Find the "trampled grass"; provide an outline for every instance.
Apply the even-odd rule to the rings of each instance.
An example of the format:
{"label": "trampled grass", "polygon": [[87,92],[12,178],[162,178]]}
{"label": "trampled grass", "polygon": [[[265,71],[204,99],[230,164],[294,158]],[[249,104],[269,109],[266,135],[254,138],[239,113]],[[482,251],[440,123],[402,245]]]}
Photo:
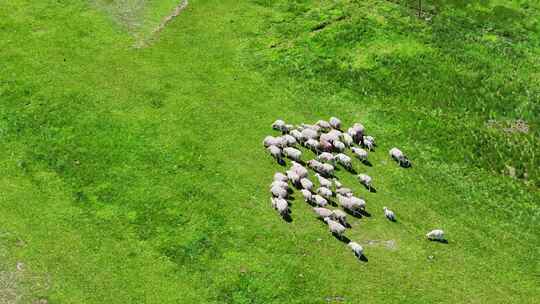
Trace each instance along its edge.
{"label": "trampled grass", "polygon": [[[114,16],[86,1],[58,2],[14,0],[0,7],[0,194],[0,269],[14,274],[17,261],[25,263],[24,276],[13,283],[25,303],[47,298],[49,303],[321,303],[339,300],[345,303],[534,303],[538,294],[538,204],[540,197],[537,189],[538,139],[538,36],[535,3],[506,5],[521,16],[506,25],[492,18],[494,31],[482,32],[473,14],[490,11],[489,6],[466,10],[451,5],[425,24],[397,6],[387,2],[334,1],[331,6],[318,1],[194,1],[149,48],[133,49],[133,34],[118,25]],[[268,188],[273,172],[281,169],[262,149],[261,142],[276,117],[295,123],[325,119],[333,114],[348,124],[361,120],[381,145],[369,157],[374,166],[356,168],[373,176],[378,193],[368,193],[349,175],[339,172],[339,178],[366,198],[372,217],[355,220],[346,236],[366,245],[367,263],[359,263],[345,245],[335,240],[295,193],[292,223],[284,223],[270,207]],[[522,117],[530,126],[529,133],[511,133],[483,127],[489,119],[512,121]],[[411,157],[414,167],[404,171],[388,159],[387,150],[397,145]],[[430,243],[421,236],[437,226],[447,231],[449,244]],[[399,220],[394,225],[381,217],[385,204],[395,211]],[[518,180],[497,172],[506,165],[518,168]],[[145,13],[160,21],[162,11],[151,6]],[[168,8],[166,1],[147,3]],[[393,249],[383,245],[393,240]]]}

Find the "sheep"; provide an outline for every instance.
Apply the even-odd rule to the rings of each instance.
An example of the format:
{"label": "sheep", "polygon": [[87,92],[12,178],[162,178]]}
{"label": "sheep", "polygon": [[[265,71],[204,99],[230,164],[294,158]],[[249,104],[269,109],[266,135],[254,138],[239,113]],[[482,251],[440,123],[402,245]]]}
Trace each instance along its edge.
{"label": "sheep", "polygon": [[365,201],[361,199],[354,196],[344,197],[346,196],[338,195],[338,200],[344,209],[348,210],[355,214],[356,214],[365,210],[366,205]]}
{"label": "sheep", "polygon": [[331,126],[329,122],[322,120],[318,120],[320,121],[317,121],[316,125],[317,125],[322,129],[326,130],[331,129]]}
{"label": "sheep", "polygon": [[362,148],[352,147],[351,150],[356,157],[363,162],[367,161],[368,156],[368,152]]}
{"label": "sheep", "polygon": [[384,213],[386,218],[390,220],[391,221],[396,221],[396,217],[394,212],[386,207],[383,207]]}
{"label": "sheep", "polygon": [[263,141],[263,146],[267,148],[271,146],[280,146],[282,141],[277,138],[272,136],[266,136]]}
{"label": "sheep", "polygon": [[322,187],[331,188],[332,184],[333,183],[329,180],[325,178],[318,173],[315,174],[315,175],[317,178],[320,186]]}
{"label": "sheep", "polygon": [[375,140],[376,139],[372,136],[366,136],[365,135],[364,140],[370,141],[373,145],[373,146],[377,146]]}
{"label": "sheep", "polygon": [[350,157],[345,154],[341,153],[335,155],[335,158],[337,162],[338,163],[349,170],[352,169],[352,161]]}
{"label": "sheep", "polygon": [[318,173],[328,176],[333,176],[334,172],[334,166],[330,165],[331,164],[322,163],[316,160],[310,160],[307,165]]}
{"label": "sheep", "polygon": [[337,193],[335,194],[340,194],[344,196],[350,196],[354,193],[353,192],[350,188],[341,187],[337,187],[335,192]]}
{"label": "sheep", "polygon": [[344,206],[346,205],[350,205],[350,197],[337,193],[337,198],[340,205]]}
{"label": "sheep", "polygon": [[324,221],[328,224],[329,230],[332,234],[336,235],[340,240],[341,238],[342,240],[343,236],[344,231],[345,233],[346,227],[339,223],[327,217],[328,218],[324,218]]}
{"label": "sheep", "polygon": [[341,210],[337,209],[333,210],[332,209],[332,214],[329,216],[334,220],[335,220],[339,222],[346,227],[350,225],[347,222],[347,214]]}
{"label": "sheep", "polygon": [[270,154],[278,163],[283,163],[282,156],[283,158],[282,151],[279,147],[272,145],[268,147],[267,150]]}
{"label": "sheep", "polygon": [[337,129],[341,129],[341,120],[335,117],[331,117],[329,121],[329,125],[330,124],[332,128]]}
{"label": "sheep", "polygon": [[304,146],[309,149],[313,151],[314,152],[318,151],[320,147],[320,142],[314,139],[308,139],[308,140],[304,142]]}
{"label": "sheep", "polygon": [[285,135],[282,136],[282,137],[285,142],[287,146],[293,146],[297,144],[297,141],[295,137],[291,135],[287,134]]}
{"label": "sheep", "polygon": [[290,147],[285,147],[283,150],[284,155],[289,158],[295,161],[300,162],[301,160],[301,156],[302,154],[300,150]]}
{"label": "sheep", "polygon": [[280,187],[287,190],[289,189],[289,186],[287,182],[281,181],[273,181],[270,186],[270,188],[272,188],[276,186],[276,187]]}
{"label": "sheep", "polygon": [[288,193],[287,189],[285,189],[279,186],[273,186],[270,190],[270,191],[274,197],[282,198],[286,198],[288,197]]}
{"label": "sheep", "polygon": [[297,162],[296,161],[292,161],[292,165],[290,169],[292,171],[298,174],[300,178],[303,178],[308,176],[308,170],[303,166]]}
{"label": "sheep", "polygon": [[444,236],[444,231],[440,229],[435,229],[426,234],[426,236],[429,240],[440,241],[445,241]]}
{"label": "sheep", "polygon": [[335,129],[331,129],[327,134],[327,135],[332,141],[340,139],[343,133],[340,131]]}
{"label": "sheep", "polygon": [[305,202],[310,203],[314,202],[313,201],[313,195],[310,190],[302,189],[300,190],[305,201]]}
{"label": "sheep", "polygon": [[374,147],[374,143],[369,140],[365,138],[364,138],[362,142],[362,145],[370,151],[373,151]]}
{"label": "sheep", "polygon": [[319,187],[316,192],[321,196],[325,198],[326,199],[330,199],[332,197],[333,193],[329,188],[321,187]]}
{"label": "sheep", "polygon": [[351,241],[351,242],[348,243],[347,246],[350,247],[353,252],[357,258],[362,258],[363,256],[363,251],[364,251],[363,247],[359,244]]}
{"label": "sheep", "polygon": [[331,142],[324,140],[320,140],[319,143],[318,149],[319,151],[328,152],[332,152],[333,148],[333,146]]}
{"label": "sheep", "polygon": [[365,129],[363,125],[359,123],[355,123],[352,127],[348,129],[348,134],[352,137],[354,142],[358,144],[360,144],[362,141]]}
{"label": "sheep", "polygon": [[338,152],[341,152],[345,151],[346,147],[346,145],[340,141],[339,140],[335,140],[333,143],[334,150]]}
{"label": "sheep", "polygon": [[312,190],[313,188],[313,183],[307,178],[302,178],[300,181],[300,183],[303,189],[308,190]]}
{"label": "sheep", "polygon": [[317,125],[313,125],[302,123],[300,126],[302,130],[309,129],[310,129],[318,133],[320,130],[321,132],[321,127]]}
{"label": "sheep", "polygon": [[322,219],[327,218],[332,216],[332,211],[326,208],[318,207],[314,207],[313,210],[316,214],[318,218]]}
{"label": "sheep", "polygon": [[280,131],[282,131],[285,126],[285,122],[282,120],[279,119],[277,120],[272,124],[272,128],[275,130]]}
{"label": "sheep", "polygon": [[300,131],[296,130],[291,130],[289,134],[295,138],[297,142],[302,142],[303,140],[302,133]]}
{"label": "sheep", "polygon": [[280,214],[283,217],[289,216],[288,215],[290,211],[289,208],[288,203],[285,199],[281,198],[271,198],[273,208],[277,210]]}
{"label": "sheep", "polygon": [[286,182],[288,181],[288,177],[284,174],[280,172],[276,172],[273,177],[273,180],[276,181],[281,181]]}
{"label": "sheep", "polygon": [[408,158],[402,151],[395,147],[391,149],[390,148],[389,153],[392,158],[393,159],[398,162],[401,167],[407,168],[411,166],[411,163]]}
{"label": "sheep", "polygon": [[301,177],[295,172],[291,170],[286,171],[286,172],[288,179],[294,186],[298,187]]}
{"label": "sheep", "polygon": [[352,146],[353,144],[353,138],[347,133],[342,133],[341,137],[341,141],[348,147]]}
{"label": "sheep", "polygon": [[359,174],[357,177],[360,183],[366,187],[367,189],[372,190],[372,179],[369,175],[365,174]]}
{"label": "sheep", "polygon": [[309,128],[308,128],[301,130],[301,133],[303,141],[307,141],[309,139],[318,139],[319,136],[317,131],[314,130]]}
{"label": "sheep", "polygon": [[295,127],[291,124],[285,124],[287,125],[283,126],[282,130],[281,130],[283,133],[284,134],[290,133],[294,128]]}
{"label": "sheep", "polygon": [[328,201],[326,199],[319,195],[313,195],[313,201],[316,205],[320,207],[324,207],[328,205]]}
{"label": "sheep", "polygon": [[318,160],[322,162],[326,162],[332,164],[336,163],[335,162],[334,155],[330,153],[326,152],[322,152],[324,153],[319,154],[317,158]]}

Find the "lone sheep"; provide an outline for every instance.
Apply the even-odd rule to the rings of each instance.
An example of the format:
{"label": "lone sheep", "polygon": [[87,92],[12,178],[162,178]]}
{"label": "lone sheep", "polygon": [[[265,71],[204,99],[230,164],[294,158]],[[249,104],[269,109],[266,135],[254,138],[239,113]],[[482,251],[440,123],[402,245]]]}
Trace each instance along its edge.
{"label": "lone sheep", "polygon": [[347,246],[350,247],[353,252],[357,258],[359,258],[363,257],[363,251],[364,251],[363,247],[359,244],[355,242],[349,242]]}
{"label": "lone sheep", "polygon": [[435,229],[426,234],[426,237],[430,240],[440,241],[444,241],[444,231],[440,229]]}
{"label": "lone sheep", "polygon": [[386,218],[390,220],[391,221],[396,221],[396,217],[394,212],[386,207],[383,207],[384,213]]}
{"label": "lone sheep", "polygon": [[372,179],[369,175],[365,174],[359,174],[358,177],[359,182],[367,188],[367,189],[372,190]]}
{"label": "lone sheep", "polygon": [[406,168],[411,167],[411,163],[408,158],[402,151],[395,147],[389,150],[389,152],[390,156],[396,161],[398,162],[400,166]]}

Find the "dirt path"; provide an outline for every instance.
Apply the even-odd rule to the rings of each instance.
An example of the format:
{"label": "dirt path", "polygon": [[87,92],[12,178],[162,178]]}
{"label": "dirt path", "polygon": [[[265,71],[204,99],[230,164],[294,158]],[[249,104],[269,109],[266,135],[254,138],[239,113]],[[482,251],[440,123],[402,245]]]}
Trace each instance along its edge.
{"label": "dirt path", "polygon": [[157,27],[153,29],[149,36],[140,40],[136,42],[134,47],[139,48],[147,47],[154,38],[158,37],[160,32],[175,18],[180,15],[180,14],[189,4],[188,0],[182,0],[174,9],[171,13],[165,17]]}

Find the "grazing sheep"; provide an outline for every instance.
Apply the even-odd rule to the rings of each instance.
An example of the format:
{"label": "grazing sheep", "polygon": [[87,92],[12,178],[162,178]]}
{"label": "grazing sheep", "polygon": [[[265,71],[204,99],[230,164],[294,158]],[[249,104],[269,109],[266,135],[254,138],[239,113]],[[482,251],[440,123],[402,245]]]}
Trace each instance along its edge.
{"label": "grazing sheep", "polygon": [[310,190],[302,189],[300,190],[305,201],[305,202],[310,203],[314,202],[313,201],[313,195]]}
{"label": "grazing sheep", "polygon": [[331,199],[333,193],[329,188],[323,187],[319,187],[316,192],[317,193],[321,196],[325,198],[326,199]]}
{"label": "grazing sheep", "polygon": [[283,155],[282,156],[282,151],[279,147],[272,145],[268,147],[267,150],[274,159],[279,163],[281,163]]}
{"label": "grazing sheep", "polygon": [[365,161],[367,161],[368,156],[368,152],[362,148],[352,147],[351,150],[358,159],[364,162]]}
{"label": "grazing sheep", "polygon": [[289,180],[288,177],[284,174],[280,172],[276,172],[273,177],[273,180],[276,181],[280,181],[287,182]]}
{"label": "grazing sheep", "polygon": [[327,133],[330,139],[331,137],[332,141],[340,139],[343,133],[341,131],[334,129],[332,129]]}
{"label": "grazing sheep", "polygon": [[435,229],[426,234],[426,236],[429,240],[444,241],[444,231],[440,229]]}
{"label": "grazing sheep", "polygon": [[330,124],[332,128],[337,129],[341,129],[341,120],[335,117],[331,117],[329,121],[329,125]]}
{"label": "grazing sheep", "polygon": [[317,158],[318,160],[322,162],[326,162],[332,164],[334,164],[335,160],[334,159],[334,155],[330,153],[326,152],[322,152],[324,153],[319,154]]}
{"label": "grazing sheep", "polygon": [[352,196],[353,192],[350,188],[340,187],[338,188],[336,188],[336,194],[339,194],[345,196]]}
{"label": "grazing sheep", "polygon": [[301,156],[302,154],[300,150],[291,147],[287,147],[283,149],[283,152],[285,156],[295,161],[301,161]]}
{"label": "grazing sheep", "polygon": [[325,178],[318,173],[315,174],[315,175],[317,178],[320,186],[322,187],[331,188],[332,184],[333,183],[329,180]]}
{"label": "grazing sheep", "polygon": [[298,187],[301,177],[295,172],[291,170],[286,171],[286,172],[288,179],[294,186]]}
{"label": "grazing sheep", "polygon": [[297,173],[300,177],[301,178],[307,177],[308,175],[308,170],[303,166],[297,162],[296,161],[292,161],[292,165],[290,169],[292,171]]}
{"label": "grazing sheep", "polygon": [[342,195],[338,193],[337,192],[337,197],[339,204],[343,206],[348,205],[350,205],[350,197],[348,196]]}
{"label": "grazing sheep", "polygon": [[282,131],[286,124],[283,120],[277,119],[279,120],[277,120],[272,124],[272,128],[275,130]]}
{"label": "grazing sheep", "polygon": [[360,144],[362,141],[365,129],[363,125],[359,123],[355,123],[352,127],[348,129],[348,133],[356,144]]}
{"label": "grazing sheep", "polygon": [[395,147],[391,149],[390,149],[389,153],[392,158],[396,161],[398,162],[401,167],[407,168],[411,166],[411,163],[408,158],[402,151]]}
{"label": "grazing sheep", "polygon": [[286,134],[287,135],[283,135],[282,137],[285,142],[287,146],[293,146],[297,144],[297,140],[292,135]]}
{"label": "grazing sheep", "polygon": [[304,142],[304,146],[309,149],[313,151],[314,152],[318,151],[320,147],[320,142],[314,139],[308,139],[308,140]]}
{"label": "grazing sheep", "polygon": [[370,151],[372,151],[374,148],[374,143],[369,140],[365,138],[364,138],[362,142],[363,146],[369,150]]}
{"label": "grazing sheep", "polygon": [[339,140],[335,140],[333,143],[334,150],[338,152],[341,152],[345,151],[346,147],[346,145],[340,141]]}
{"label": "grazing sheep", "polygon": [[347,222],[347,214],[341,210],[337,209],[333,210],[332,209],[332,213],[330,217],[334,220],[338,221],[339,222],[343,225],[347,227],[349,225]]}
{"label": "grazing sheep", "polygon": [[287,182],[281,181],[273,181],[270,186],[270,188],[276,187],[280,187],[287,190],[289,189],[289,186]]}
{"label": "grazing sheep", "polygon": [[341,153],[335,155],[335,158],[337,162],[338,163],[349,170],[352,169],[352,161],[350,157],[345,154]]}
{"label": "grazing sheep", "polygon": [[303,131],[305,129],[309,129],[313,130],[318,133],[320,130],[321,132],[321,127],[317,125],[314,125],[302,123],[300,126],[300,127]]}
{"label": "grazing sheep", "polygon": [[363,247],[359,244],[355,242],[350,242],[347,244],[348,248],[349,246],[357,258],[359,258],[363,257],[363,251],[364,251]]}
{"label": "grazing sheep", "polygon": [[342,133],[341,136],[341,141],[348,147],[352,146],[353,144],[353,138],[347,133]]}
{"label": "grazing sheep", "polygon": [[290,133],[290,131],[294,129],[294,126],[291,124],[286,124],[286,125],[282,127],[282,132],[285,134]]}
{"label": "grazing sheep", "polygon": [[322,120],[318,120],[320,121],[317,121],[316,125],[318,125],[321,129],[325,129],[326,130],[331,129],[331,126],[329,122]]}
{"label": "grazing sheep", "polygon": [[365,135],[364,140],[370,141],[373,145],[374,146],[376,146],[375,138],[372,136],[366,136]]}
{"label": "grazing sheep", "polygon": [[327,217],[328,218],[324,218],[324,220],[328,225],[330,232],[335,235],[339,237],[341,240],[346,229],[346,227],[339,223]]}
{"label": "grazing sheep", "polygon": [[309,139],[318,139],[319,136],[317,131],[314,130],[309,128],[308,128],[301,130],[301,133],[303,141],[307,141]]}
{"label": "grazing sheep", "polygon": [[366,205],[365,201],[361,199],[354,196],[344,197],[346,196],[338,195],[338,200],[344,209],[348,210],[353,213],[355,214],[359,212],[364,211]]}
{"label": "grazing sheep", "polygon": [[308,190],[312,190],[314,186],[312,182],[307,178],[302,178],[300,181],[300,183],[303,189]]}
{"label": "grazing sheep", "polygon": [[321,151],[326,152],[332,152],[333,150],[333,146],[331,142],[324,140],[320,140],[318,149]]}
{"label": "grazing sheep", "polygon": [[277,210],[282,217],[284,217],[288,215],[290,211],[289,208],[288,203],[285,199],[281,198],[271,198],[273,208]]}
{"label": "grazing sheep", "polygon": [[386,207],[383,207],[384,213],[386,218],[387,218],[391,221],[396,221],[396,217],[394,212]]}
{"label": "grazing sheep", "polygon": [[319,195],[313,195],[313,201],[316,205],[320,207],[324,207],[328,205],[328,201],[326,199]]}
{"label": "grazing sheep", "polygon": [[364,185],[364,186],[370,190],[372,189],[372,178],[366,174],[360,174],[357,176],[360,183]]}
{"label": "grazing sheep", "polygon": [[274,197],[285,198],[289,197],[288,196],[288,192],[287,189],[285,189],[279,186],[273,186],[270,190],[270,191]]}
{"label": "grazing sheep", "polygon": [[268,148],[270,146],[280,146],[281,144],[281,140],[275,137],[271,136],[266,136],[263,141],[263,143],[264,147]]}
{"label": "grazing sheep", "polygon": [[322,219],[327,218],[332,216],[332,211],[328,209],[320,207],[314,207],[313,210],[317,215],[318,218]]}
{"label": "grazing sheep", "polygon": [[294,137],[297,142],[302,142],[303,140],[302,133],[300,131],[296,130],[291,130],[290,133],[290,135]]}

